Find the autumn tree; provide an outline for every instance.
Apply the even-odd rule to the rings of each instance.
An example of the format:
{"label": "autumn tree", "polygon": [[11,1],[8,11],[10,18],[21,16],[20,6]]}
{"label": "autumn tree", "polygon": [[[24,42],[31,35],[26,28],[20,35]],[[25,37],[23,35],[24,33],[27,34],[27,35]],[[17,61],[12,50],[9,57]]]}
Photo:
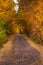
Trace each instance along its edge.
{"label": "autumn tree", "polygon": [[[20,13],[22,18],[23,16],[26,20],[28,24],[29,22],[31,25],[30,36],[35,40],[37,41],[35,42],[43,43],[43,13],[42,15],[43,11],[43,1],[41,0],[20,0],[20,6],[19,15]],[[21,13],[22,11],[22,15]]]}
{"label": "autumn tree", "polygon": [[[0,3],[0,20],[2,20],[7,21],[4,23],[4,27],[3,31],[5,29],[6,30],[6,34],[15,34],[16,33],[16,29],[19,28],[21,34],[22,33],[26,33],[27,34],[28,33],[32,39],[36,41],[36,42],[43,43],[43,1],[41,0],[19,0],[21,1],[17,0],[19,1],[19,9],[17,13],[16,13],[14,9],[15,3],[14,4],[13,0],[1,0]],[[5,32],[4,31],[4,33],[5,33]]]}
{"label": "autumn tree", "polygon": [[0,0],[0,44],[6,41],[7,39],[7,33],[6,35],[7,31],[9,33],[11,31],[12,27],[11,22],[12,24],[12,19],[13,21],[15,12],[14,10],[14,2],[11,0]]}
{"label": "autumn tree", "polygon": [[14,14],[14,2],[11,0],[0,0],[0,19],[5,19],[9,20],[13,18]]}

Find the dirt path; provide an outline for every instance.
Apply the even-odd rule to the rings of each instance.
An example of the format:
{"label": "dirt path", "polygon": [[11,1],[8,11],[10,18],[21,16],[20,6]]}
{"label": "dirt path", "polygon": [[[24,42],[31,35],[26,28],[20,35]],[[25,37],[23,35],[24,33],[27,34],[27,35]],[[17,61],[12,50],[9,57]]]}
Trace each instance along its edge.
{"label": "dirt path", "polygon": [[12,40],[14,41],[10,41],[6,44],[4,46],[0,51],[0,65],[43,65],[41,60],[40,57],[40,52],[35,49],[32,45],[29,44],[31,43],[27,41],[22,35],[18,34],[19,35],[16,35],[14,39]]}
{"label": "dirt path", "polygon": [[30,38],[26,37],[25,37],[31,46],[33,47],[40,52],[41,60],[42,58],[42,64],[43,62],[43,45],[38,44],[33,42]]}

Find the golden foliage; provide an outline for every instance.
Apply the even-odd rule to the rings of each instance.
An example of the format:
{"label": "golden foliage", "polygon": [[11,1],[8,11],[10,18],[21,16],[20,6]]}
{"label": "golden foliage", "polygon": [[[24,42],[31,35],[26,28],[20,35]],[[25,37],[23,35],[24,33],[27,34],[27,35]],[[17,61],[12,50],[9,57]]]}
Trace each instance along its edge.
{"label": "golden foliage", "polygon": [[[36,37],[35,39],[37,38],[40,42],[43,43],[43,0],[37,0],[37,1],[31,0],[32,2],[28,3],[28,1],[26,2],[26,0],[24,1],[24,0],[21,0],[20,6],[21,10],[24,10],[25,19],[27,20],[27,23],[30,23],[31,24],[31,31],[30,31],[31,35],[30,35],[32,38],[33,36]],[[22,11],[23,12],[23,11]]]}
{"label": "golden foliage", "polygon": [[[31,37],[34,37],[39,40],[38,41],[43,43],[43,0],[22,0],[19,2],[19,12],[17,13],[17,15],[15,15],[15,11],[14,11],[14,2],[12,0],[0,0],[0,19],[7,19],[8,20],[11,22],[9,23],[10,25],[9,26],[11,26],[12,29],[11,31],[13,30],[13,32],[16,31],[17,26],[19,25],[17,24],[18,22],[21,21],[20,23],[24,20],[27,22],[28,25],[27,28],[29,31],[30,32],[30,35]],[[24,23],[22,25],[23,25]],[[22,27],[22,26],[21,27]],[[25,27],[25,26],[24,26]],[[30,28],[31,27],[31,28]],[[25,29],[26,30],[26,29]],[[27,32],[27,31],[26,32]]]}
{"label": "golden foliage", "polygon": [[2,18],[7,19],[11,19],[14,14],[14,2],[11,0],[0,0],[0,19],[4,19]]}

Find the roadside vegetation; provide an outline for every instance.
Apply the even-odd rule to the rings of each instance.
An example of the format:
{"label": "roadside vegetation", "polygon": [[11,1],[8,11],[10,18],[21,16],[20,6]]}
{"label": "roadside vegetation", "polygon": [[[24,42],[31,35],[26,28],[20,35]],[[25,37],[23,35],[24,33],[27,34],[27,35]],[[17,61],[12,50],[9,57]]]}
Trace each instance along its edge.
{"label": "roadside vegetation", "polygon": [[30,37],[33,41],[39,44],[42,44],[43,46],[43,1],[41,0],[21,0],[19,3],[19,10],[17,14],[14,9],[15,3],[14,4],[13,0],[4,0],[6,1],[2,0],[3,1],[0,0],[0,4],[1,2],[0,7],[0,44],[2,44],[6,42],[7,42],[7,41],[9,37],[9,35],[14,35],[19,32],[19,33],[24,34],[26,34],[26,36]]}

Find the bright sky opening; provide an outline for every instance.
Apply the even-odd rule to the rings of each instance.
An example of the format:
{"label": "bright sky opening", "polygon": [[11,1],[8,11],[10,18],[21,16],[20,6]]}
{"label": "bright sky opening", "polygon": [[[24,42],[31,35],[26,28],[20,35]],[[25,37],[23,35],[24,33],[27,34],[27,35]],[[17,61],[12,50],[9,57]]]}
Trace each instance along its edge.
{"label": "bright sky opening", "polygon": [[18,0],[12,0],[17,4],[18,4]]}
{"label": "bright sky opening", "polygon": [[19,6],[18,2],[19,4],[18,0],[12,0],[14,1],[16,5],[15,5],[14,9],[16,12],[17,13],[18,13],[19,7]]}

